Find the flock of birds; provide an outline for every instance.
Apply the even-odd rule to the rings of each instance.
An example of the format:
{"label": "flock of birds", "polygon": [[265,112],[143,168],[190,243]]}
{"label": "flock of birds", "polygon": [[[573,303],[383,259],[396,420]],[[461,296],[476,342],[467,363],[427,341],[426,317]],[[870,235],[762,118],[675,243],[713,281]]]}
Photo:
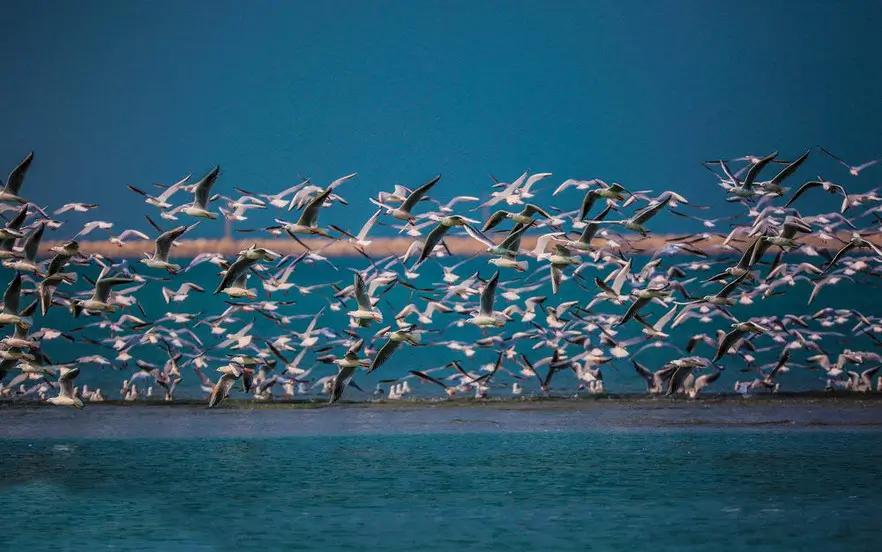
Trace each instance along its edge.
{"label": "flock of birds", "polygon": [[[582,201],[569,211],[539,204],[533,199],[551,173],[524,174],[510,183],[494,182],[488,201],[461,195],[442,205],[440,176],[413,190],[399,185],[370,199],[377,208],[361,229],[319,225],[322,210],[345,208],[344,185],[354,173],[321,188],[307,180],[271,196],[237,188],[238,200],[215,194],[219,166],[194,183],[188,178],[150,191],[128,186],[164,220],[195,219],[243,221],[252,209],[273,209],[281,213],[266,233],[300,241],[305,253],[286,257],[254,244],[230,260],[217,253],[200,254],[185,267],[172,262],[174,247],[201,220],[166,230],[148,216],[153,235],[132,228],[114,235],[111,222],[89,220],[71,241],[51,246],[52,257],[38,260],[43,233],[63,225],[53,217],[68,212],[91,212],[97,205],[69,203],[51,213],[25,198],[23,185],[33,160],[33,152],[12,170],[0,194],[0,256],[7,276],[0,323],[11,332],[0,341],[0,399],[37,399],[76,407],[105,398],[101,390],[76,385],[87,365],[128,366],[120,394],[131,401],[161,389],[169,401],[186,373],[195,373],[213,408],[239,389],[259,400],[272,400],[281,388],[285,398],[326,394],[332,404],[357,384],[357,373],[381,370],[401,347],[445,348],[459,359],[382,381],[371,394],[389,399],[406,397],[416,380],[437,386],[439,396],[472,393],[482,399],[492,387],[511,389],[512,395],[548,393],[556,373],[573,373],[577,390],[603,394],[603,370],[627,359],[645,383],[647,393],[695,397],[719,378],[725,367],[755,375],[735,384],[736,392],[779,391],[781,375],[793,369],[816,370],[827,387],[868,393],[882,361],[878,353],[844,348],[852,340],[879,346],[882,317],[847,309],[825,308],[809,315],[735,317],[730,309],[779,295],[799,281],[811,285],[810,304],[822,288],[847,281],[870,286],[879,275],[882,252],[868,236],[878,232],[882,199],[874,191],[850,195],[843,186],[820,178],[803,182],[793,193],[785,186],[812,151],[785,162],[776,153],[706,163],[736,215],[710,220],[698,216],[703,209],[674,191],[637,191],[598,180],[565,180],[550,195],[581,192]],[[150,320],[136,292],[151,281],[162,282],[164,303],[185,306],[190,294],[206,291],[186,274],[201,263],[217,264],[222,277],[213,293],[226,295],[223,313],[211,316],[185,311]],[[366,260],[347,287],[326,283],[306,287],[295,282],[299,266],[333,262],[299,237],[348,241]],[[655,216],[664,211],[701,222],[702,232],[672,237],[641,266],[639,253]],[[104,231],[112,243],[155,239],[154,251],[136,263],[80,252],[77,238]],[[415,239],[404,257],[373,258],[368,251],[374,225],[387,225]],[[453,261],[444,240],[453,235],[478,241],[492,269],[463,274],[464,260]],[[44,345],[59,338],[112,352],[54,364],[45,352]],[[278,298],[291,290],[322,295],[326,306],[314,313],[282,314],[295,302]],[[840,196],[831,212],[804,217],[796,209],[802,196],[821,193]],[[84,326],[66,332],[34,324],[38,309],[45,320],[50,309],[84,321]],[[384,328],[372,329],[391,317],[378,300],[395,287],[411,298]],[[671,343],[669,329],[691,321],[712,329],[695,335],[686,343]],[[445,327],[469,325],[479,328],[481,337],[469,342],[440,339]],[[663,350],[671,359],[653,371],[638,356],[647,349]],[[327,310],[347,313],[349,327],[322,327]],[[436,262],[444,270],[440,281],[428,285],[417,271]],[[273,322],[276,335],[258,337],[253,329],[256,314]],[[477,348],[494,350],[495,363],[467,367]],[[146,348],[162,349],[167,362],[152,364],[134,355]],[[850,165],[821,149],[855,176],[880,161]],[[712,257],[701,247],[711,240],[721,241],[720,251]],[[82,336],[86,327],[106,332],[100,341]],[[252,275],[263,285],[266,301],[247,283]],[[210,345],[192,330],[199,325],[211,330]],[[533,250],[522,250],[521,241],[529,233],[536,237]],[[472,218],[479,209],[495,211],[485,221]],[[839,243],[833,256],[818,242]],[[306,318],[310,321],[304,331],[291,330]],[[581,273],[589,268],[600,275],[590,280]],[[839,350],[824,349],[825,340],[834,340]],[[587,291],[588,302],[570,299]],[[296,221],[281,218],[298,209]],[[730,223],[724,232],[716,229],[721,220]],[[551,296],[530,293],[549,287]]]}

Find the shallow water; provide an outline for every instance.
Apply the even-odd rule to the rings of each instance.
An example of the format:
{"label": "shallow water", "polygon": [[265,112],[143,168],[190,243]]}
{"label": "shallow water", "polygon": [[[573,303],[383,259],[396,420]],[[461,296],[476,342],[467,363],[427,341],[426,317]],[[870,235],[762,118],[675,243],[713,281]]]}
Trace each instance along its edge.
{"label": "shallow water", "polygon": [[882,455],[879,408],[806,403],[782,405],[571,405],[533,408],[502,406],[436,408],[420,406],[378,408],[355,406],[327,409],[231,409],[217,412],[185,407],[91,407],[82,412],[60,408],[0,410],[2,433],[0,503],[6,522],[0,548],[30,550],[266,550],[289,549],[487,550],[536,549],[567,550],[645,548],[660,550],[871,550],[876,543],[875,513],[882,487],[877,471]]}

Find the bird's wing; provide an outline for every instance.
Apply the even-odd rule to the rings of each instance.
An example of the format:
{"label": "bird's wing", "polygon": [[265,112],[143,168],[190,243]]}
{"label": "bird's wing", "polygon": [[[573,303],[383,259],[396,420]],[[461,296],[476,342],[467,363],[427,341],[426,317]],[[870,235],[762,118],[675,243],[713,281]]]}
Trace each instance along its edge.
{"label": "bird's wing", "polygon": [[75,367],[66,371],[59,376],[58,382],[61,390],[61,394],[73,398],[74,394],[74,379],[78,376],[80,371],[79,367]]}
{"label": "bird's wing", "polygon": [[532,223],[525,225],[519,224],[515,226],[506,238],[500,243],[499,247],[504,249],[513,250],[519,250],[520,246],[520,241],[525,231],[532,226]]}
{"label": "bird's wing", "polygon": [[15,276],[8,286],[3,297],[3,310],[8,313],[19,314],[20,296],[22,281],[21,273],[17,272]]}
{"label": "bird's wing", "polygon": [[481,229],[482,232],[486,232],[495,227],[506,218],[507,211],[503,210],[498,210],[491,215],[484,224]]}
{"label": "bird's wing", "polygon": [[653,380],[653,375],[651,371],[641,364],[636,361],[632,359],[632,364],[634,365],[635,369],[639,375],[649,383],[651,384]]}
{"label": "bird's wing", "polygon": [[611,287],[613,292],[617,295],[621,294],[621,290],[629,274],[631,266],[631,260],[629,259],[618,271]]}
{"label": "bird's wing", "polygon": [[615,325],[621,325],[627,322],[637,314],[643,307],[649,303],[651,299],[647,298],[637,298],[631,305],[627,311],[622,317]]}
{"label": "bird's wing", "polygon": [[210,394],[208,407],[212,408],[218,404],[229,395],[229,393],[237,378],[237,377],[231,374],[222,374],[212,389],[211,396]]}
{"label": "bird's wing", "polygon": [[434,249],[440,242],[449,229],[449,227],[439,223],[429,234],[426,239],[424,245],[417,262],[416,265],[421,264],[425,259],[429,257]]}
{"label": "bird's wing", "polygon": [[360,274],[356,273],[354,275],[354,290],[355,298],[360,309],[368,311],[372,311],[373,307],[367,292],[364,280]]}
{"label": "bird's wing", "polygon": [[652,218],[657,214],[670,202],[673,197],[672,195],[668,194],[663,200],[659,201],[656,205],[645,208],[636,214],[632,219],[633,222],[637,224],[643,224]]}
{"label": "bird's wing", "polygon": [[40,242],[43,236],[45,229],[45,223],[41,223],[37,229],[28,237],[23,247],[24,254],[27,259],[32,261],[35,260],[39,248]]}
{"label": "bird's wing", "polygon": [[162,234],[156,238],[154,256],[157,260],[167,261],[170,251],[173,242],[190,228],[187,226],[183,225],[172,229]]}
{"label": "bird's wing", "polygon": [[749,169],[742,184],[745,189],[750,189],[752,186],[755,180],[762,170],[777,156],[778,152],[776,151],[761,159]]}
{"label": "bird's wing", "polygon": [[252,260],[240,255],[226,271],[220,283],[214,293],[217,294],[228,287],[229,287],[241,276],[242,276],[249,267],[256,263],[256,260]]}
{"label": "bird's wing", "polygon": [[526,204],[523,210],[523,215],[529,217],[534,215],[538,215],[545,218],[551,218],[549,214],[545,210],[538,206],[534,204]]}
{"label": "bird's wing", "polygon": [[496,271],[491,279],[486,284],[481,294],[480,303],[480,313],[488,316],[493,314],[494,299],[499,277],[499,271]]}
{"label": "bird's wing", "polygon": [[4,191],[13,195],[18,196],[20,192],[24,179],[29,169],[33,159],[34,153],[30,152],[23,161],[10,172],[5,186]]}
{"label": "bird's wing", "polygon": [[563,273],[560,267],[554,265],[550,265],[551,280],[552,286],[552,293],[557,294],[562,279]]}
{"label": "bird's wing", "polygon": [[724,173],[732,182],[734,187],[740,187],[741,184],[735,174],[732,173],[728,167],[725,161],[718,161]]}
{"label": "bird's wing", "polygon": [[430,181],[412,192],[403,203],[401,207],[401,211],[410,212],[416,205],[440,179],[440,174]]}
{"label": "bird's wing", "polygon": [[578,219],[583,220],[587,216],[596,200],[599,196],[598,190],[589,190],[584,197],[581,205]]}
{"label": "bird's wing", "polygon": [[371,373],[389,360],[394,352],[400,348],[402,342],[400,341],[390,339],[382,346],[375,356],[366,373]]}
{"label": "bird's wing", "polygon": [[744,279],[748,274],[746,270],[742,275],[735,279],[724,287],[718,292],[717,296],[724,298],[729,296],[732,292],[736,290]]}
{"label": "bird's wing", "polygon": [[97,281],[95,287],[95,291],[96,299],[102,303],[106,303],[112,288],[115,286],[134,282],[134,279],[125,277],[111,277],[109,278],[102,278]]}
{"label": "bird's wing", "polygon": [[219,174],[219,165],[213,169],[195,185],[195,201],[196,205],[206,210],[210,199],[210,192]]}
{"label": "bird's wing", "polygon": [[819,149],[825,154],[838,162],[847,168],[849,169],[853,168],[850,165],[840,158],[836,156],[824,148],[819,146]]}
{"label": "bird's wing", "polygon": [[382,211],[380,208],[374,214],[362,227],[359,232],[356,236],[356,239],[362,241],[366,238],[368,234],[378,219]]}
{"label": "bird's wing", "polygon": [[714,382],[719,378],[722,373],[722,370],[715,370],[712,373],[703,375],[697,378],[696,379],[694,386],[698,389],[702,388]]}
{"label": "bird's wing", "polygon": [[344,390],[353,376],[355,371],[355,367],[344,367],[339,370],[337,375],[334,379],[333,386],[329,402],[332,403],[336,402],[341,397]]}
{"label": "bird's wing", "polygon": [[415,376],[420,379],[420,380],[438,385],[445,389],[449,388],[445,383],[435,378],[430,376],[424,372],[419,371],[415,370],[410,370],[409,373]]}
{"label": "bird's wing", "polygon": [[679,307],[674,306],[671,310],[657,320],[655,324],[653,325],[653,329],[657,331],[661,331],[664,327],[672,318],[676,313]]}
{"label": "bird's wing", "polygon": [[712,362],[717,363],[729,350],[746,332],[738,329],[734,329],[725,335],[719,346],[719,347]]}
{"label": "bird's wing", "polygon": [[320,210],[324,202],[329,196],[333,190],[329,187],[319,194],[308,203],[304,209],[297,223],[299,225],[310,227],[316,225],[319,210]]}
{"label": "bird's wing", "polygon": [[770,181],[770,184],[775,185],[779,185],[796,171],[807,158],[811,150],[807,150],[803,155],[786,166]]}
{"label": "bird's wing", "polygon": [[822,182],[818,181],[810,181],[802,185],[787,202],[784,206],[784,209],[788,207],[799,197],[808,190],[817,187],[822,186]]}
{"label": "bird's wing", "polygon": [[840,249],[833,258],[830,262],[823,270],[822,274],[827,272],[845,255],[850,251],[856,247],[856,244],[850,242]]}

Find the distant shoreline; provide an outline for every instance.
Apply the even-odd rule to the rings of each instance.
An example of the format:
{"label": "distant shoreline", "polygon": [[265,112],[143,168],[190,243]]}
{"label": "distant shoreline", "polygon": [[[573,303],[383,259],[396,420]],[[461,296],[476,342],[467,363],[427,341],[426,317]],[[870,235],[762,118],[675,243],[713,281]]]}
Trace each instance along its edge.
{"label": "distant shoreline", "polygon": [[[236,240],[224,238],[212,239],[180,240],[171,253],[174,258],[191,258],[204,253],[218,253],[226,257],[233,257],[253,243],[284,255],[297,255],[304,252],[304,248],[294,240],[273,238],[266,239]],[[120,258],[138,258],[153,251],[153,242],[146,240],[131,241],[120,247],[108,241],[79,241],[81,253]],[[328,257],[361,257],[360,249],[345,239],[332,242],[325,238],[300,238],[303,243],[312,250]],[[363,250],[372,257],[403,256],[415,239],[425,238],[394,237],[390,238],[376,238]],[[672,245],[671,240],[679,236],[671,235],[653,235],[632,243],[622,242],[618,249],[627,253],[656,253]],[[453,255],[459,257],[486,254],[486,248],[476,240],[467,237],[455,236],[444,240]],[[730,250],[723,248],[721,236],[695,242],[690,247],[709,254],[717,254]],[[799,239],[800,243],[809,245],[817,249],[834,250],[841,248],[844,244],[833,240],[824,241],[814,235]],[[524,236],[520,249],[524,255],[536,245],[536,236]],[[40,249],[41,255],[50,255],[49,248],[64,242],[51,242],[43,241]],[[851,238],[850,233],[839,236],[844,242]],[[871,241],[882,246],[882,240],[872,236]],[[695,255],[687,250],[680,250],[676,253],[686,255]],[[595,243],[604,245],[605,239],[596,239]]]}

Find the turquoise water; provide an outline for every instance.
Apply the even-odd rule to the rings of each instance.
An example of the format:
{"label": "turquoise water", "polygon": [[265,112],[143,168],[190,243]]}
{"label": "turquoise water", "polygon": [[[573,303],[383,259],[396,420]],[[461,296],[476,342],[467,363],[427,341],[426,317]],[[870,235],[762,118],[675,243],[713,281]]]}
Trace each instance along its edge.
{"label": "turquoise water", "polygon": [[[744,408],[717,414],[695,405],[676,410],[628,408],[523,410],[486,408],[384,408],[354,407],[311,410],[204,411],[195,409],[94,407],[86,419],[70,409],[0,409],[2,428],[0,506],[5,515],[0,547],[5,550],[618,550],[874,550],[877,543],[882,433],[878,429],[878,409],[799,405]],[[818,417],[843,425],[823,428],[811,426]]]}

